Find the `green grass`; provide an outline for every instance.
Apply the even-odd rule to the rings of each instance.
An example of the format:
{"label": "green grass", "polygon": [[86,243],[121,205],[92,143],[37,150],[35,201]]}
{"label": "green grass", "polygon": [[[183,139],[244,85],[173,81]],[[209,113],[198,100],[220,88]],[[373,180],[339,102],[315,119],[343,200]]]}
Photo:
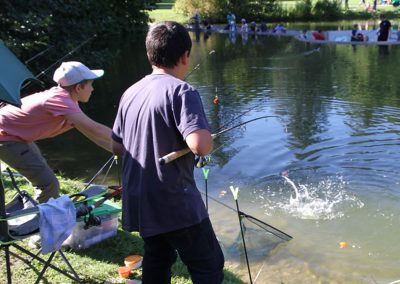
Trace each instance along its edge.
{"label": "green grass", "polygon": [[189,22],[190,18],[186,16],[179,13],[175,12],[171,9],[156,9],[148,12],[151,20],[151,22],[156,22],[168,20],[173,20],[180,23],[185,23]]}
{"label": "green grass", "polygon": [[180,23],[188,23],[190,19],[191,18],[176,12],[171,9],[156,9],[148,12],[151,20],[151,22],[156,22],[168,20],[173,20]]}
{"label": "green grass", "polygon": [[[116,236],[105,240],[86,249],[74,251],[70,251],[64,252],[67,258],[82,280],[86,283],[125,283],[126,279],[118,277],[118,267],[124,265],[124,258],[129,255],[143,255],[143,242],[138,233],[132,233],[124,231],[119,227]],[[43,265],[37,261],[32,261],[29,265],[15,257],[11,256],[13,284],[33,283],[36,279]],[[191,283],[190,277],[185,267],[179,259],[173,267],[173,272],[172,283],[177,284],[187,284]],[[64,194],[70,194],[80,192],[83,188],[82,180],[70,180],[58,175],[61,187],[60,191]],[[50,268],[49,267],[44,276],[44,283],[72,283],[70,279]],[[13,189],[9,178],[3,176],[3,180],[5,188],[6,201],[10,201],[15,194],[15,190]],[[6,283],[6,272],[3,249],[1,250],[0,257],[0,283]],[[230,270],[225,270],[225,283],[239,284],[244,283],[235,275]],[[22,177],[16,177],[16,180],[21,190],[26,190],[33,195],[33,187]],[[58,265],[63,269],[68,270],[60,256],[57,254],[52,263]],[[128,279],[141,279],[141,269],[136,269]],[[19,245],[27,248],[27,239],[18,242]],[[12,247],[11,252],[20,253]],[[49,255],[39,255],[46,259]],[[36,254],[36,250],[28,249]],[[120,216],[119,218],[119,224],[121,224]],[[121,205],[120,200],[117,204]]]}

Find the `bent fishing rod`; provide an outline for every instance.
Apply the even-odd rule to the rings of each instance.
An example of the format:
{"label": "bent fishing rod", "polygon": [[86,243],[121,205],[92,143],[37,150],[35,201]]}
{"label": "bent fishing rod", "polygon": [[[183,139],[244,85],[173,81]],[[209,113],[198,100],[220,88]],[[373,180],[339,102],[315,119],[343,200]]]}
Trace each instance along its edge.
{"label": "bent fishing rod", "polygon": [[[172,152],[158,159],[160,165],[164,165],[174,160],[191,152],[190,148],[185,148],[180,150]],[[276,117],[278,116],[261,116],[256,118],[255,118],[236,125],[225,129],[211,135],[213,139],[227,132],[245,125],[252,122],[262,119],[267,118]]]}

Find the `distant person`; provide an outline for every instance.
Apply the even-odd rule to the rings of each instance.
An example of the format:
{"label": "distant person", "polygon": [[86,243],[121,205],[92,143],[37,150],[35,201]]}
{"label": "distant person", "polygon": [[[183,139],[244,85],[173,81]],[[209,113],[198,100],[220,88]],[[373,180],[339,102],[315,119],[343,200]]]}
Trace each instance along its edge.
{"label": "distant person", "polygon": [[204,19],[203,24],[204,28],[208,31],[212,29],[212,27],[209,21],[210,20]]}
{"label": "distant person", "polygon": [[70,61],[61,64],[55,71],[53,79],[58,85],[42,92],[36,93],[22,98],[22,108],[8,105],[0,109],[0,159],[15,169],[28,179],[36,189],[36,199],[41,203],[47,202],[52,197],[56,199],[59,195],[59,183],[54,173],[42,155],[35,141],[55,137],[71,129],[75,128],[97,145],[111,152],[111,128],[91,120],[80,108],[79,103],[88,103],[94,89],[92,85],[94,80],[103,76],[104,70],[91,70],[80,62]]}
{"label": "distant person", "polygon": [[[351,32],[351,41],[362,41],[364,40],[360,40],[360,36],[358,35],[360,35],[358,27],[358,24],[354,24],[353,27],[352,31]],[[362,37],[362,34],[361,35]]]}
{"label": "distant person", "polygon": [[229,12],[227,16],[228,26],[227,24],[227,29],[231,32],[236,32],[237,29],[236,24],[236,17],[234,13],[230,12]]}
{"label": "distant person", "polygon": [[246,19],[242,18],[241,21],[241,25],[242,23],[241,28],[241,32],[244,33],[248,33],[249,29],[248,25],[246,21]]}
{"label": "distant person", "polygon": [[200,23],[201,21],[200,16],[198,12],[197,11],[193,17],[192,17],[194,24],[195,31],[196,30],[200,30]]}
{"label": "distant person", "polygon": [[323,30],[317,30],[319,31],[314,31],[312,34],[315,40],[325,40],[325,36],[322,31]]}
{"label": "distant person", "polygon": [[380,17],[381,21],[379,30],[378,35],[378,41],[387,41],[388,39],[389,34],[391,26],[391,24],[389,20],[387,20],[386,16],[383,14],[381,14]]}
{"label": "distant person", "polygon": [[275,33],[279,34],[282,33],[286,33],[286,29],[283,25],[283,24],[280,23],[278,24],[273,28],[272,32]]}
{"label": "distant person", "polygon": [[257,29],[257,25],[255,21],[252,21],[250,24],[250,31],[254,33],[255,33]]}
{"label": "distant person", "polygon": [[268,28],[267,30],[267,27],[266,23],[262,21],[259,26],[258,28],[260,32],[264,33],[267,32]]}

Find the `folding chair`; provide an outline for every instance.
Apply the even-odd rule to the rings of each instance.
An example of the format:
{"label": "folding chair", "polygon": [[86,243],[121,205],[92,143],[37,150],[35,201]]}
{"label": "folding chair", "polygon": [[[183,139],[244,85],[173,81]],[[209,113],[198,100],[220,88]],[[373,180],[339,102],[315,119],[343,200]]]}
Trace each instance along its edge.
{"label": "folding chair", "polygon": [[[13,182],[14,186],[17,191],[17,195],[9,203],[5,204],[5,193],[3,183],[0,175],[0,250],[5,250],[5,262],[7,273],[7,283],[12,284],[12,278],[10,256],[10,254],[22,260],[28,264],[33,260],[36,260],[44,264],[44,265],[35,283],[38,283],[43,277],[48,267],[50,267],[76,282],[81,283],[81,280],[61,250],[55,251],[51,253],[47,260],[46,260],[39,256],[40,250],[36,255],[23,247],[17,244],[19,242],[39,232],[39,215],[36,202],[27,192],[19,190],[14,181]],[[70,272],[64,270],[52,264],[51,263],[56,253],[58,253],[69,268]],[[18,250],[31,258],[30,260],[24,258],[19,254],[14,253],[10,251],[11,247]],[[19,224],[12,224],[12,221],[24,217],[28,220]]]}

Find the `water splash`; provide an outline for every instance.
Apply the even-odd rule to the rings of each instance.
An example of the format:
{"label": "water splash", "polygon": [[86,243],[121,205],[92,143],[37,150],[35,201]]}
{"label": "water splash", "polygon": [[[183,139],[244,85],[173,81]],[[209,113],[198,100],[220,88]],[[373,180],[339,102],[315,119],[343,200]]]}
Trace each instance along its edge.
{"label": "water splash", "polygon": [[[323,220],[329,220],[343,217],[347,209],[354,208],[362,208],[364,205],[357,197],[350,194],[345,189],[346,183],[342,179],[336,180],[329,179],[320,181],[316,184],[297,184],[286,175],[281,175],[285,185],[277,190],[275,186],[274,189],[268,188],[266,192],[269,196],[259,196],[264,200],[267,211],[272,210],[272,212],[278,210],[300,219]],[[287,184],[291,189],[289,199],[287,195]]]}

